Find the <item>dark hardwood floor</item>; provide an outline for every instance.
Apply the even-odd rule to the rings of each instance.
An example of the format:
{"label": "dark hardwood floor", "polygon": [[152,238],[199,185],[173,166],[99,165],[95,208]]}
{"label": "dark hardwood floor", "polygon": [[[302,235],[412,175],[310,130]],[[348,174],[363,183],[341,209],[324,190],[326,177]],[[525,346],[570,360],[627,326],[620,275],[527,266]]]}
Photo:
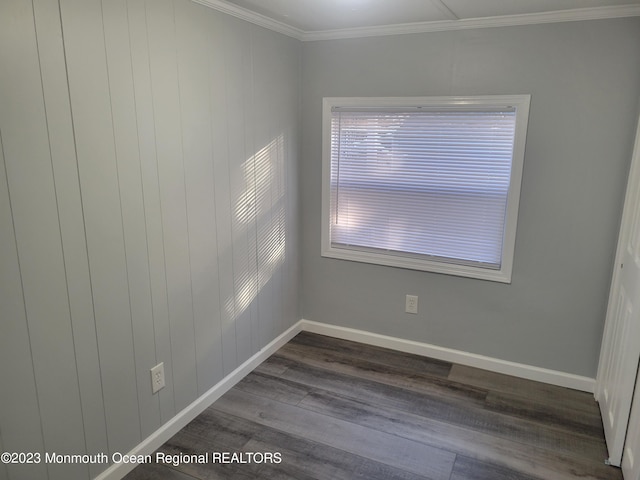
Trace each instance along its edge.
{"label": "dark hardwood floor", "polygon": [[[126,480],[305,479],[502,480],[524,480],[623,479],[620,470],[603,464],[607,456],[599,411],[593,395],[404,353],[302,332],[255,370],[158,450],[168,455],[207,455],[206,463],[142,464],[129,474]],[[213,454],[236,453],[235,463],[213,463]]]}

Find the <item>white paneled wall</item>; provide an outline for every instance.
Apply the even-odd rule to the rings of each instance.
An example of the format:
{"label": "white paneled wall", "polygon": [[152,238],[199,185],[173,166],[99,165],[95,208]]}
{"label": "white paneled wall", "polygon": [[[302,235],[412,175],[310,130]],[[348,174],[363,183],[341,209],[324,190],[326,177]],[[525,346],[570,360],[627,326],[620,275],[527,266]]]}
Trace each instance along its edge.
{"label": "white paneled wall", "polygon": [[[81,454],[127,452],[298,320],[298,264],[297,149],[299,48],[297,42],[185,0],[2,0],[0,9],[0,365],[0,444],[3,451]],[[0,465],[0,480],[29,478],[78,479],[94,477],[108,465]],[[167,387],[152,396],[149,369],[163,361]]]}

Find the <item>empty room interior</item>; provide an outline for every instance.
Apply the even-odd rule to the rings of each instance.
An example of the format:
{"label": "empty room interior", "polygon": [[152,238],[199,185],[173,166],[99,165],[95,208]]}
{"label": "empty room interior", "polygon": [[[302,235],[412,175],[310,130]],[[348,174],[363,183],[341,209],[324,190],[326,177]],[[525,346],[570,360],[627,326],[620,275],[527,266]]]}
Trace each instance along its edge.
{"label": "empty room interior", "polygon": [[634,395],[640,347],[640,172],[637,132],[640,109],[640,0],[281,0],[0,0],[0,479],[211,479],[224,478],[502,480],[640,479],[640,391]]}

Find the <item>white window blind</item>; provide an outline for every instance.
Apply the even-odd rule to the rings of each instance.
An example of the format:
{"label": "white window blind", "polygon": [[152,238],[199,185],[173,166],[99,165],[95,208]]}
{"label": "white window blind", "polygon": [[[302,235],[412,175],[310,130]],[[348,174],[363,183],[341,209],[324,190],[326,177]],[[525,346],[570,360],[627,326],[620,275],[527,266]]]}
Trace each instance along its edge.
{"label": "white window blind", "polygon": [[491,105],[486,102],[454,105],[441,101],[437,105],[401,106],[332,105],[330,109],[329,249],[362,253],[365,259],[383,255],[388,265],[395,257],[411,267],[413,261],[452,265],[484,270],[503,271],[509,217],[508,210],[513,182],[514,151],[516,147],[517,109],[514,105]]}

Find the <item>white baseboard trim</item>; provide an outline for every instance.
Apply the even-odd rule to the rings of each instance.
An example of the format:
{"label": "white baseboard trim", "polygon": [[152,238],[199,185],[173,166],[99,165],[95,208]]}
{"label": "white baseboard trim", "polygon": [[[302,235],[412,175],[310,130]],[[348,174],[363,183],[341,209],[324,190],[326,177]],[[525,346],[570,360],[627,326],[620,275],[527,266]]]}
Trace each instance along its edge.
{"label": "white baseboard trim", "polygon": [[[508,361],[424,343],[333,325],[302,319],[259,351],[148,437],[130,451],[128,455],[150,455],[260,364],[300,332],[304,331],[391,349],[514,376],[593,393],[595,388],[595,379]],[[96,480],[119,480],[136,467],[136,464],[121,463],[112,465],[94,479]]]}
{"label": "white baseboard trim", "polygon": [[419,355],[454,363],[541,382],[587,392],[594,393],[596,379],[567,373],[499,359],[424,343],[338,326],[303,319],[299,323],[301,330],[343,339]]}
{"label": "white baseboard trim", "polygon": [[[210,389],[135,447],[127,455],[150,455],[178,432],[260,364],[290,340],[301,331],[301,322],[298,322],[259,351]],[[136,467],[136,464],[121,463],[112,465],[94,479],[96,480],[119,480]]]}

